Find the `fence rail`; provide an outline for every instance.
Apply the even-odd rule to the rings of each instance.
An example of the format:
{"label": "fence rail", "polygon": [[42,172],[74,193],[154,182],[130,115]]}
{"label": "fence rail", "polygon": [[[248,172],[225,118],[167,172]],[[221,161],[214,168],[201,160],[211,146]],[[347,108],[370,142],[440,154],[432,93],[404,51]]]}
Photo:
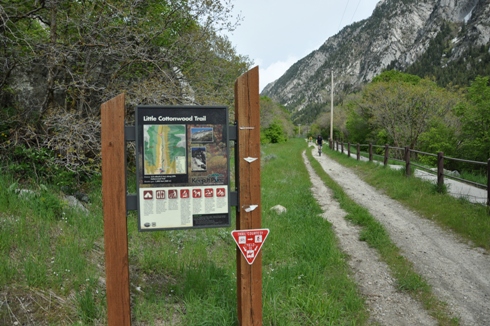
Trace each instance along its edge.
{"label": "fence rail", "polygon": [[[444,156],[443,152],[439,152],[435,154],[412,149],[408,147],[398,147],[386,145],[377,145],[369,143],[370,144],[354,144],[357,160],[360,160],[361,153],[366,153],[369,161],[373,162],[373,156],[383,157],[383,165],[387,167],[389,159],[390,160],[401,162],[405,164],[405,174],[410,177],[411,171],[411,165],[415,166],[429,173],[437,175],[437,185],[441,188],[444,184],[444,177],[459,181],[479,188],[487,190],[487,196],[486,205],[490,207],[490,159],[484,162],[468,160]],[[444,164],[445,160],[467,163],[486,166],[487,184],[483,184],[461,178],[445,173]],[[412,154],[432,156],[437,158],[437,167],[435,171],[431,169],[416,163],[411,160]],[[334,150],[344,152],[344,146],[347,146],[347,154],[349,158],[351,155],[351,148],[352,144],[348,142],[346,143],[335,140],[329,140],[329,147]],[[403,154],[403,159],[398,159],[395,157],[390,157],[390,150],[404,151]],[[383,148],[384,150],[383,155],[377,153],[373,153],[373,148]],[[361,152],[361,148],[367,148],[367,151]]]}

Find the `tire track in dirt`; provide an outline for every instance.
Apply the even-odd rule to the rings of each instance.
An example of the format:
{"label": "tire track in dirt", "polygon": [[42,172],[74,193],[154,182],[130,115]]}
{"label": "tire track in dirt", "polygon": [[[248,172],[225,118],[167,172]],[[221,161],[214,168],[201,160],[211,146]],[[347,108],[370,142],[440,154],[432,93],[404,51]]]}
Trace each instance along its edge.
{"label": "tire track in dirt", "polygon": [[326,187],[310,165],[304,153],[303,158],[312,182],[312,193],[319,203],[323,210],[322,217],[331,223],[336,234],[342,250],[349,256],[348,262],[361,292],[366,299],[370,314],[370,322],[382,325],[437,325],[436,321],[424,310],[420,303],[404,293],[398,292],[394,286],[395,281],[390,275],[388,266],[380,260],[376,250],[369,247],[367,243],[359,240],[360,228],[343,219],[347,213],[341,209],[338,202],[333,199],[331,190]]}
{"label": "tire track in dirt", "polygon": [[457,236],[442,229],[433,222],[419,217],[396,201],[380,193],[374,188],[364,182],[351,171],[331,159],[327,155],[315,156],[329,176],[343,188],[347,195],[360,205],[369,210],[370,214],[382,224],[389,234],[391,239],[401,250],[403,255],[414,264],[415,270],[425,278],[431,285],[435,294],[443,301],[448,303],[450,310],[459,318],[462,325],[490,325],[490,257],[482,248],[473,248],[459,240]]}

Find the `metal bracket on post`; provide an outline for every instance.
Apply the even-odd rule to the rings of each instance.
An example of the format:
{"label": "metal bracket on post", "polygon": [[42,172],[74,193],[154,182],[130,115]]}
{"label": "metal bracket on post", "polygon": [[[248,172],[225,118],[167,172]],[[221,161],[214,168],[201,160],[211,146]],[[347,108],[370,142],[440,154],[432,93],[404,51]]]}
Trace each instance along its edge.
{"label": "metal bracket on post", "polygon": [[134,125],[132,126],[126,126],[124,127],[125,141],[127,142],[131,141],[135,141],[136,139],[136,129]]}
{"label": "metal bracket on post", "polygon": [[[132,126],[125,126],[124,129],[124,133],[125,141],[127,142],[136,141],[136,129],[134,125]],[[127,194],[126,197],[126,211],[137,210],[137,198],[136,194]]]}
{"label": "metal bracket on post", "polygon": [[238,193],[239,192],[234,191],[234,192],[232,191],[229,193],[230,197],[230,206],[234,206],[237,207],[239,206]]}
{"label": "metal bracket on post", "polygon": [[228,136],[229,140],[237,141],[237,126],[236,121],[234,125],[229,125],[228,128]]}
{"label": "metal bracket on post", "polygon": [[137,210],[137,198],[136,194],[127,194],[126,197],[126,211]]}

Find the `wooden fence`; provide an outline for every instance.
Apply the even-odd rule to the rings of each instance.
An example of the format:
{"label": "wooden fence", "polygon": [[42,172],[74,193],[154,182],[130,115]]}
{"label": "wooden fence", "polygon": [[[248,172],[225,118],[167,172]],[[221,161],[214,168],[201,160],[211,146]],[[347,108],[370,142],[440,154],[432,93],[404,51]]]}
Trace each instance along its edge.
{"label": "wooden fence", "polygon": [[[329,146],[330,148],[344,153],[344,146],[347,146],[347,154],[349,158],[351,155],[351,147],[355,147],[355,151],[357,160],[360,160],[362,152],[366,155],[369,161],[373,161],[373,156],[382,156],[384,166],[388,165],[388,161],[391,160],[402,162],[405,164],[405,174],[410,177],[412,165],[425,171],[436,174],[437,178],[437,185],[441,187],[444,185],[444,178],[445,176],[452,179],[457,180],[470,185],[487,190],[487,206],[490,206],[490,159],[485,162],[474,161],[455,158],[444,156],[443,152],[441,152],[434,154],[411,149],[408,147],[395,147],[387,145],[359,144],[354,144],[329,140]],[[454,175],[449,175],[444,168],[444,161],[447,160],[484,166],[486,167],[487,185],[464,179]],[[425,166],[418,164],[410,159],[415,155],[424,155],[436,157],[437,165],[437,170],[433,171]],[[398,156],[403,158],[401,159],[396,157],[393,153],[395,151],[401,152],[404,154]],[[383,155],[373,153],[375,148],[380,148]],[[361,151],[361,148],[367,148],[367,151]]]}

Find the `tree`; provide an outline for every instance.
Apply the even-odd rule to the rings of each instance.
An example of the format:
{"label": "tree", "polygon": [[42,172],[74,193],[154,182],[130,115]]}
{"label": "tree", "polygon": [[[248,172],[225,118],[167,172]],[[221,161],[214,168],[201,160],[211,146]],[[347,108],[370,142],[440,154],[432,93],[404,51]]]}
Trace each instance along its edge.
{"label": "tree", "polygon": [[[141,1],[119,0],[40,0],[36,1],[0,0],[0,115],[0,130],[8,136],[10,143],[2,142],[0,148],[6,156],[12,146],[43,147],[55,151],[58,163],[75,170],[89,158],[98,163],[100,153],[97,128],[100,104],[122,92],[126,93],[127,104],[131,107],[138,104],[221,104],[233,107],[233,81],[251,66],[248,58],[237,55],[230,42],[219,33],[223,30],[232,30],[237,23],[231,15],[232,0],[153,0]],[[77,132],[72,131],[74,125],[80,126]],[[68,155],[75,150],[78,155]]]}
{"label": "tree", "polygon": [[461,149],[464,154],[466,159],[481,161],[487,161],[490,156],[490,92],[489,77],[477,77],[468,89],[467,96],[467,103],[461,103],[455,111],[456,115],[461,119],[462,128]]}
{"label": "tree", "polygon": [[357,114],[369,124],[372,130],[385,130],[395,146],[408,146],[414,149],[420,135],[427,130],[430,121],[435,117],[443,117],[455,106],[458,101],[457,95],[440,88],[433,82],[427,79],[420,79],[411,75],[394,72],[385,72],[362,90],[362,96],[358,103],[358,109]]}
{"label": "tree", "polygon": [[284,133],[285,137],[289,138],[294,136],[294,127],[291,121],[290,114],[282,105],[265,96],[260,96],[260,112],[261,128],[265,130],[271,126],[275,122],[279,124]]}

